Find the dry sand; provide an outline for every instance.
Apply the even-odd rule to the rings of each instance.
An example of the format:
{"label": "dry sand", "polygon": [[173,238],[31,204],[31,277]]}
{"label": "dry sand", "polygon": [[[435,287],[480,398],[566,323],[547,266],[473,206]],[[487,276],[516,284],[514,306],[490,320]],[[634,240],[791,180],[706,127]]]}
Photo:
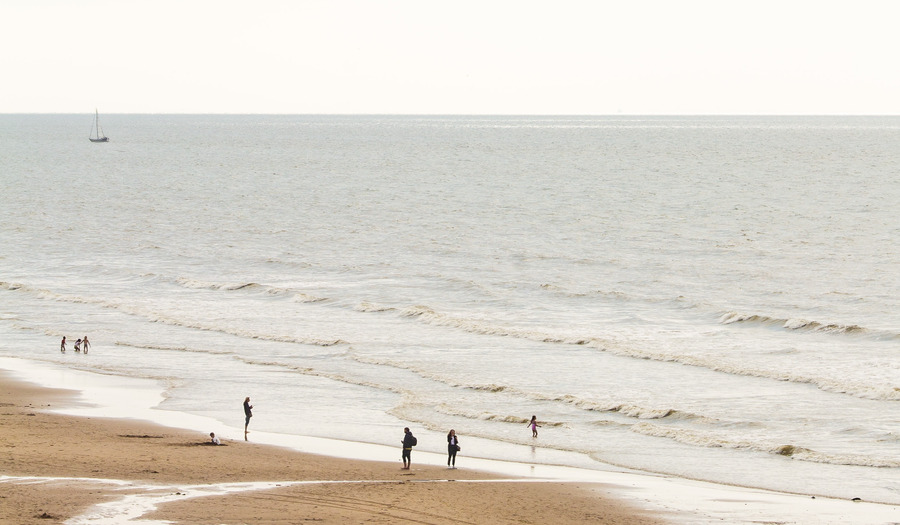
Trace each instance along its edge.
{"label": "dry sand", "polygon": [[[121,489],[108,483],[69,479],[31,483],[16,479],[0,483],[0,524],[55,524],[85,513],[95,504],[122,499],[124,494],[157,490],[172,492],[172,486],[244,482],[284,482],[284,486],[214,496],[183,498],[162,505],[143,518],[189,524],[288,523],[350,523],[489,524],[522,523],[662,524],[662,519],[618,501],[603,484],[551,482],[512,482],[483,472],[416,465],[409,471],[400,469],[399,450],[397,463],[356,461],[309,454],[250,442],[225,440],[221,446],[208,445],[208,436],[139,421],[73,417],[49,413],[51,409],[74,405],[75,392],[43,388],[19,381],[0,370],[0,475],[15,477],[29,476],[139,481],[146,486]],[[348,481],[353,483],[286,484],[300,481]]]}

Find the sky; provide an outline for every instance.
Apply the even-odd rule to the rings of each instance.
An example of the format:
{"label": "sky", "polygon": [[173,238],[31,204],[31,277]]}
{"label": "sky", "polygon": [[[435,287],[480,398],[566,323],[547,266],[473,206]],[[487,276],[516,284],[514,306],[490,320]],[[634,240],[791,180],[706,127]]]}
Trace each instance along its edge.
{"label": "sky", "polygon": [[252,0],[0,0],[0,113],[132,113],[658,115],[900,115],[900,31],[896,30],[900,3],[890,0],[809,1],[803,0],[556,0],[539,2],[527,0]]}

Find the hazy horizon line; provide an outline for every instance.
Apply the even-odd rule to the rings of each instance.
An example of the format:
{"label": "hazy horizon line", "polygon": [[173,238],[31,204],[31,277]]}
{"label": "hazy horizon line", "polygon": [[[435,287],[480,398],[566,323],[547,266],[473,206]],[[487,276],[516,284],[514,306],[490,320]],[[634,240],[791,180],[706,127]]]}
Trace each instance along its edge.
{"label": "hazy horizon line", "polygon": [[[379,117],[594,117],[598,118],[621,117],[759,117],[763,118],[782,117],[899,117],[900,113],[291,113],[253,112],[104,112],[104,115],[163,115],[204,116],[319,116],[352,117],[366,116]],[[0,112],[0,115],[85,115],[91,112],[62,112],[49,111],[45,112]]]}

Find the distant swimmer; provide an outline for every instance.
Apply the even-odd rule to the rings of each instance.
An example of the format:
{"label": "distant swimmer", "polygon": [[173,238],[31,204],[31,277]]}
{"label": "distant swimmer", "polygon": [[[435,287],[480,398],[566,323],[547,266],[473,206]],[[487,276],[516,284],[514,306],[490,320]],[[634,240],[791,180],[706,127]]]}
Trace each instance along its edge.
{"label": "distant swimmer", "polygon": [[66,338],[67,337],[63,336],[61,341],[60,348],[61,353],[65,353],[66,349]]}
{"label": "distant swimmer", "polygon": [[88,353],[88,351],[90,344],[87,336],[84,336],[82,340],[82,345],[83,353]]}
{"label": "distant swimmer", "polygon": [[533,415],[530,422],[529,422],[527,426],[530,426],[532,430],[533,436],[534,438],[538,437],[537,427],[538,428],[541,426],[537,424],[536,416],[534,415]]}
{"label": "distant swimmer", "polygon": [[77,339],[74,345],[74,348],[75,352],[80,352],[81,350],[80,346],[82,342],[82,340],[81,339]]}
{"label": "distant swimmer", "polygon": [[253,407],[250,403],[250,398],[248,395],[243,403],[243,407],[245,415],[245,441],[246,439],[246,435],[248,432],[248,427],[250,420],[252,416],[252,411]]}

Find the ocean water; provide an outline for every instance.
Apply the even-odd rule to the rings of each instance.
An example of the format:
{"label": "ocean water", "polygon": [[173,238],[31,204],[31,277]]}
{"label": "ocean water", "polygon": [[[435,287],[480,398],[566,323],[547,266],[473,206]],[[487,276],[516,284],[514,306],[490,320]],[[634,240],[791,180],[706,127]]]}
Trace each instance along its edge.
{"label": "ocean water", "polygon": [[[154,378],[167,388],[162,408],[213,417],[240,434],[244,396],[256,406],[250,429],[398,446],[404,425],[416,432],[420,449],[443,452],[450,427],[460,435],[464,455],[591,468],[613,465],[693,479],[807,494],[900,504],[900,118],[894,117],[465,117],[100,115],[110,144],[88,142],[93,115],[0,115],[0,355],[115,375]],[[94,345],[88,355],[73,352],[72,343],[87,334]],[[534,414],[542,425],[536,440],[525,425]],[[66,335],[70,351],[59,353],[59,339]]]}

